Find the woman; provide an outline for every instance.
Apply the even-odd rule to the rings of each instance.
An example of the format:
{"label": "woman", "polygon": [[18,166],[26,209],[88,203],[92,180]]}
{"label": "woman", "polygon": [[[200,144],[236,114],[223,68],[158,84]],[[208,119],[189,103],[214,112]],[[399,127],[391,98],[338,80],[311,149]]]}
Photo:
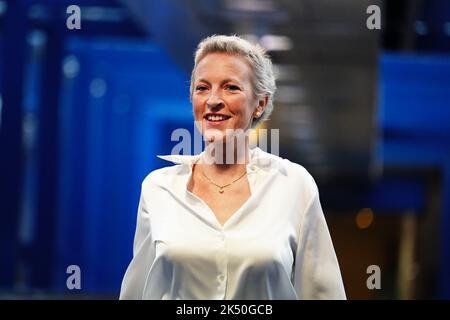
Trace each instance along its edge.
{"label": "woman", "polygon": [[338,263],[319,200],[318,190],[312,177],[302,166],[265,152],[258,148],[250,149],[246,135],[234,133],[246,132],[268,118],[273,108],[273,97],[276,87],[270,60],[262,48],[236,36],[213,36],[203,40],[197,48],[191,80],[191,98],[196,124],[207,143],[206,150],[198,156],[169,156],[161,157],[179,164],[153,171],[143,180],[134,245],[134,255],[123,279],[120,299],[346,299]]}

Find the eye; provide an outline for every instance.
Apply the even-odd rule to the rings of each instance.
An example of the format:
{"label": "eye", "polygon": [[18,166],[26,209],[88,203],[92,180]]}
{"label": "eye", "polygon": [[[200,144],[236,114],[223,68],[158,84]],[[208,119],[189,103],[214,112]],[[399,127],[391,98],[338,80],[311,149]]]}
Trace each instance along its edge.
{"label": "eye", "polygon": [[228,85],[227,88],[228,90],[235,91],[240,90],[240,87],[239,87],[235,85]]}
{"label": "eye", "polygon": [[207,87],[203,85],[199,85],[195,87],[195,91],[203,91],[207,89]]}

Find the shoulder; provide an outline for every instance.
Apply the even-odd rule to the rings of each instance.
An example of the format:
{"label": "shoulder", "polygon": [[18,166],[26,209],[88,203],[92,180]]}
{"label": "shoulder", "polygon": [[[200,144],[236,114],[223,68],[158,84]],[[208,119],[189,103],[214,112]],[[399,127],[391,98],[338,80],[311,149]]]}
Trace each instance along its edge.
{"label": "shoulder", "polygon": [[300,164],[293,162],[288,159],[283,159],[284,165],[286,166],[288,174],[299,179],[301,181],[308,186],[313,189],[317,188],[317,186],[315,181],[313,177],[310,173],[305,167]]}
{"label": "shoulder", "polygon": [[261,162],[266,165],[261,165],[261,167],[265,167],[275,171],[278,177],[277,180],[282,185],[283,193],[286,196],[301,201],[302,205],[308,205],[319,193],[317,185],[313,177],[305,167],[298,163],[292,161],[288,159],[259,150],[258,151],[257,157],[266,160]]}
{"label": "shoulder", "polygon": [[302,165],[285,158],[257,149],[257,155],[258,159],[262,159],[262,162],[268,164],[273,168],[277,169],[281,174],[285,175],[288,179],[304,184],[313,189],[318,188],[313,177],[307,169]]}
{"label": "shoulder", "polygon": [[302,199],[305,199],[305,209],[318,195],[318,188],[316,183],[313,177],[306,168],[299,164],[291,161],[287,159],[284,159],[285,165],[289,168],[288,171],[295,181],[295,187]]}

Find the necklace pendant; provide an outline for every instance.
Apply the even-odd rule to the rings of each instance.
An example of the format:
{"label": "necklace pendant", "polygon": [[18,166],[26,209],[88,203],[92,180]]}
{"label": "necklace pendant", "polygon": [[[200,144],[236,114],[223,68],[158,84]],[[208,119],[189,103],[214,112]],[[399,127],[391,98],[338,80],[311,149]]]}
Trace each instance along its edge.
{"label": "necklace pendant", "polygon": [[222,189],[223,188],[219,189],[219,193],[221,193],[221,194],[225,191]]}

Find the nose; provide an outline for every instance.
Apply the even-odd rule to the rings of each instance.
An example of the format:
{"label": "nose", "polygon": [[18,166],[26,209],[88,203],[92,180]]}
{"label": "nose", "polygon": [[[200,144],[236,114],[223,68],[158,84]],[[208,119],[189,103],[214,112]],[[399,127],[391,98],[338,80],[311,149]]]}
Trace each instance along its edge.
{"label": "nose", "polygon": [[224,106],[223,102],[221,98],[217,93],[213,92],[209,95],[209,96],[206,102],[208,109],[210,109],[212,111],[217,111],[223,108]]}

